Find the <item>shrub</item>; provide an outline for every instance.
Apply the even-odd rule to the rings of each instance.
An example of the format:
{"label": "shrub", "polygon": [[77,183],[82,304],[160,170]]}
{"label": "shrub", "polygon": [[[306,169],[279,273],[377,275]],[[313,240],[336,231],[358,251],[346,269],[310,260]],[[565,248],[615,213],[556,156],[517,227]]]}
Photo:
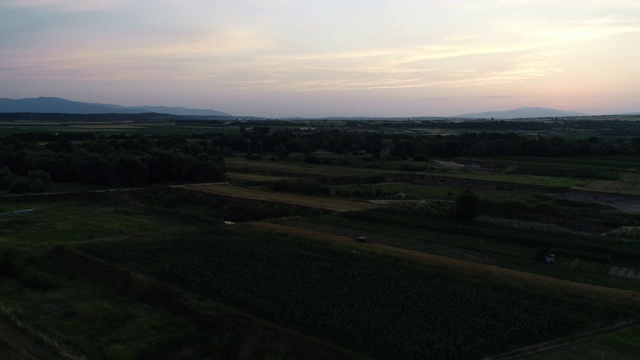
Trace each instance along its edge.
{"label": "shrub", "polygon": [[456,196],[455,202],[455,206],[453,211],[453,215],[457,217],[465,220],[469,220],[474,218],[478,216],[479,212],[479,198],[477,194],[470,190],[465,190]]}

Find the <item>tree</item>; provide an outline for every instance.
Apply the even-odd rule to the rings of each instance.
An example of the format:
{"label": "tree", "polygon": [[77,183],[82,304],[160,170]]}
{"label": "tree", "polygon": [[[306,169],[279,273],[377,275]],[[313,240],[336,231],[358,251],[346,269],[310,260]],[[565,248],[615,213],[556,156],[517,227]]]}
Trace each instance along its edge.
{"label": "tree", "polygon": [[479,198],[477,194],[470,190],[465,190],[456,196],[455,202],[455,206],[453,211],[453,215],[459,218],[466,220],[470,220],[478,216],[479,212]]}

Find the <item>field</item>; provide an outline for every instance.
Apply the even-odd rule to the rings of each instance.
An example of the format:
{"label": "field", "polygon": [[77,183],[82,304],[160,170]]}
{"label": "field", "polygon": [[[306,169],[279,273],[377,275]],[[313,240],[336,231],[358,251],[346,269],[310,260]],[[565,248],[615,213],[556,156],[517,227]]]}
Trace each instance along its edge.
{"label": "field", "polygon": [[247,199],[281,203],[332,211],[354,211],[368,209],[377,207],[377,205],[359,201],[352,201],[332,198],[307,196],[296,194],[280,194],[272,192],[229,185],[220,185],[197,184],[193,185],[181,185],[180,188],[202,192]]}
{"label": "field", "polygon": [[[111,121],[91,122],[57,121],[5,122],[2,126],[0,193],[0,357],[32,350],[37,358],[139,359],[144,358],[193,359],[203,358],[264,359],[502,359],[595,358],[603,354],[622,359],[637,359],[640,301],[640,221],[638,161],[630,138],[601,138],[585,141],[575,131],[559,141],[556,131],[545,144],[551,122],[542,124],[339,121]],[[480,151],[498,152],[496,143],[521,152],[531,148],[545,156],[482,155]],[[501,127],[535,127],[533,140],[523,133],[502,135]],[[51,153],[62,159],[47,169],[50,178],[27,167],[50,163]],[[588,148],[589,154],[550,156],[546,148],[557,152]],[[83,175],[99,170],[113,181],[114,186]],[[477,202],[465,203],[460,200],[465,193],[474,195]],[[50,133],[68,133],[71,140]],[[583,132],[593,139],[597,130]],[[435,155],[447,148],[449,156]],[[570,120],[558,126],[572,128]]]}

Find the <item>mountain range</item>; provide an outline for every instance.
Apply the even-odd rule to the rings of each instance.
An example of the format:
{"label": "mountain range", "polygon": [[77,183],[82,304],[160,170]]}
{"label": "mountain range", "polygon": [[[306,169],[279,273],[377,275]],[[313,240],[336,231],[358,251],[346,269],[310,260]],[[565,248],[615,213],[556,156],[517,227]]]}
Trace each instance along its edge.
{"label": "mountain range", "polygon": [[462,118],[484,118],[505,119],[528,118],[553,117],[587,116],[586,114],[575,112],[539,107],[522,107],[516,109],[504,111],[494,111],[474,113],[469,113],[456,116]]}
{"label": "mountain range", "polygon": [[[140,106],[130,107],[111,104],[79,102],[53,97],[40,97],[36,98],[16,99],[0,98],[0,113],[53,113],[76,114],[128,114],[155,113],[185,116],[233,116],[223,112],[211,109],[195,109],[180,107],[154,106]],[[470,113],[447,117],[420,117],[411,119],[434,119],[457,118],[480,119],[506,119],[529,118],[556,117],[588,116],[582,113],[539,107],[523,107],[515,109],[502,111],[494,111]],[[341,117],[340,119],[356,120],[361,119],[378,119],[378,117]]]}
{"label": "mountain range", "polygon": [[149,106],[144,106],[128,107],[110,104],[90,103],[74,101],[53,97],[38,97],[40,98],[14,99],[0,98],[0,113],[17,113],[21,112],[36,113],[55,113],[78,114],[94,114],[115,113],[120,114],[127,113],[131,114],[140,113],[148,113],[150,112],[177,115],[208,116],[230,116],[229,114],[211,109],[192,109],[181,107]]}

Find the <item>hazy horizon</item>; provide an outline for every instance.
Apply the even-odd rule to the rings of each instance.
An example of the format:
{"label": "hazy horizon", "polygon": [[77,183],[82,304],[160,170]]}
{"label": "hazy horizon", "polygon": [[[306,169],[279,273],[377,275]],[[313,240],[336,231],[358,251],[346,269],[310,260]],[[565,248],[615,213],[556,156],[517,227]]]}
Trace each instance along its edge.
{"label": "hazy horizon", "polygon": [[216,110],[232,114],[274,117],[387,116],[450,116],[464,113],[508,110],[526,106],[551,108],[597,115],[640,111],[636,84],[640,78],[640,70],[635,63],[640,53],[640,1],[565,1],[560,3],[547,0],[427,1],[347,1],[241,0],[233,2],[194,0],[181,1],[67,0],[5,0],[0,5],[0,98],[59,97],[76,101],[134,106],[175,106]]}

